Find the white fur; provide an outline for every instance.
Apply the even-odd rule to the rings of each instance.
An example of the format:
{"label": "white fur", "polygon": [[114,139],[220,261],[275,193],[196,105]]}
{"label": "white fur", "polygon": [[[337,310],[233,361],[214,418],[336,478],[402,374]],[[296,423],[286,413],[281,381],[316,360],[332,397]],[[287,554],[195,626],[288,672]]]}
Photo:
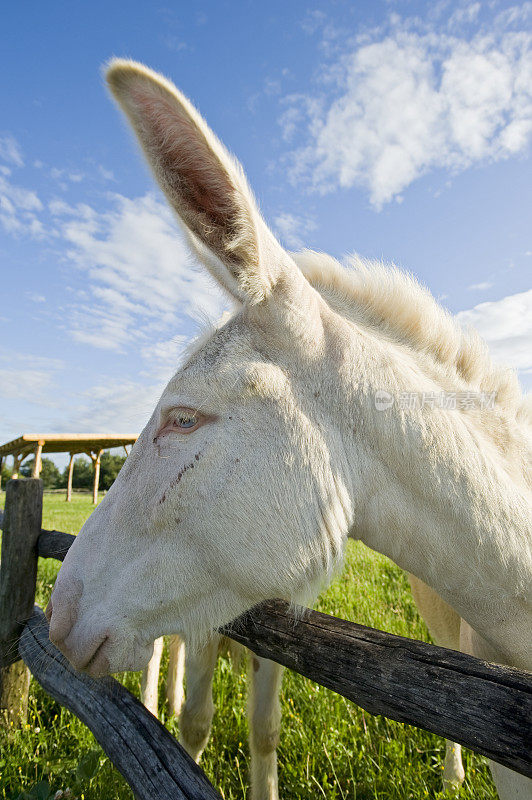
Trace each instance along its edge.
{"label": "white fur", "polygon": [[[193,352],[168,385],[114,485],[83,528],[64,561],[52,596],[50,634],[74,664],[95,674],[145,666],[157,636],[179,633],[195,659],[215,629],[262,600],[273,596],[309,604],[340,563],[347,536],[358,538],[422,580],[470,626],[469,649],[524,669],[532,669],[531,418],[512,375],[494,366],[477,336],[464,333],[413,279],[377,265],[355,263],[347,270],[325,255],[285,253],[263,222],[241,171],[187,100],[166,80],[140,65],[117,60],[108,71],[109,86],[128,117],[157,178],[205,264],[219,282],[242,303],[239,309]],[[376,410],[373,398],[380,389],[397,397],[400,392],[498,391],[496,410],[424,408]],[[197,665],[199,715],[185,713],[183,721],[194,756],[200,752],[211,721],[210,670]],[[200,410],[206,423],[188,435],[169,431],[167,423],[182,406]],[[531,782],[505,771],[499,789],[504,800],[530,793]],[[256,779],[274,785],[272,757],[264,775],[259,769]],[[260,734],[253,747],[264,748]]]}

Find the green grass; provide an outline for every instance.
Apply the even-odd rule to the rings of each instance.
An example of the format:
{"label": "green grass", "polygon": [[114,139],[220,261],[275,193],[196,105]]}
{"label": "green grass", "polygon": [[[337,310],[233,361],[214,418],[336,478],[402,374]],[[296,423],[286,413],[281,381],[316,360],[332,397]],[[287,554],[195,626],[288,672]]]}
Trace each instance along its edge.
{"label": "green grass", "polygon": [[[343,800],[414,800],[440,798],[444,740],[423,731],[368,714],[341,697],[297,675],[286,672],[282,690],[283,724],[279,754],[280,797],[284,800],[303,800],[319,797]],[[96,775],[90,779],[74,772],[82,759],[98,747],[91,733],[77,718],[54,701],[32,680],[30,691],[28,723],[23,730],[0,731],[0,797],[10,799],[46,779],[53,791],[75,785],[77,797],[87,800],[133,800],[132,792],[101,750]],[[398,634],[429,641],[428,633],[414,606],[405,575],[386,558],[372,552],[359,543],[349,543],[344,572],[318,601],[319,610]],[[220,658],[215,677],[214,695],[217,706],[212,734],[201,765],[225,799],[249,796],[247,726],[245,711],[246,681],[245,668],[235,675],[227,659]],[[43,527],[77,532],[92,509],[89,495],[75,495],[72,504],[66,504],[62,495],[45,494]],[[457,797],[479,800],[497,800],[485,759],[465,751],[466,782]],[[37,602],[46,605],[58,567],[57,562],[40,559]],[[132,692],[139,693],[140,674],[132,672],[120,678]],[[159,715],[176,736],[178,727],[176,719],[165,719],[165,708],[161,702]]]}

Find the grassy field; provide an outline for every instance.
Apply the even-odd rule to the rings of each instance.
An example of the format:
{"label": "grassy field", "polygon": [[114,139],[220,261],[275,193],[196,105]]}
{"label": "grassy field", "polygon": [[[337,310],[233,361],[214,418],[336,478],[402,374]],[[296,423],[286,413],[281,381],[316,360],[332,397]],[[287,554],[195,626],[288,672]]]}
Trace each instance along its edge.
{"label": "grassy field", "polygon": [[[344,800],[416,800],[441,797],[441,782],[444,741],[433,735],[369,714],[331,692],[295,674],[286,673],[282,690],[283,726],[278,758],[281,800],[305,800],[319,797]],[[87,800],[133,800],[133,795],[83,724],[44,693],[36,681],[31,681],[28,723],[23,730],[0,730],[0,797],[12,799],[23,797],[45,798],[48,792],[73,788],[73,796]],[[415,608],[405,576],[392,562],[357,543],[349,544],[344,572],[318,601],[319,610],[391,632],[428,641],[428,633]],[[211,739],[201,761],[206,773],[225,799],[248,797],[248,754],[245,707],[246,682],[245,669],[235,675],[228,661],[220,658],[215,677],[214,695],[217,706]],[[75,495],[72,504],[66,504],[62,495],[47,494],[45,498],[43,527],[76,533],[92,509],[89,495]],[[478,800],[497,800],[485,759],[465,751],[466,782],[457,797]],[[57,562],[40,559],[37,602],[46,605],[58,567]],[[139,690],[140,674],[130,672],[120,678],[136,695]],[[178,733],[177,720],[165,718],[164,704],[160,705],[160,716],[174,734]]]}

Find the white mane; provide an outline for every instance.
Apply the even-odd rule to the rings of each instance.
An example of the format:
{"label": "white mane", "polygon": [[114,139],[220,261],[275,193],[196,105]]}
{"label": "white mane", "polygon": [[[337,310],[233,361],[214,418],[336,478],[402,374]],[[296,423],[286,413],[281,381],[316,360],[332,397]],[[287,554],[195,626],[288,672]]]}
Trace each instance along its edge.
{"label": "white mane", "polygon": [[530,398],[523,398],[515,371],[496,364],[492,361],[486,344],[474,330],[465,330],[453,316],[439,305],[429,291],[418,282],[412,275],[374,261],[367,261],[355,256],[349,260],[349,269],[327,254],[305,250],[291,255],[310,283],[318,291],[337,313],[379,331],[392,339],[432,359],[439,372],[443,370],[450,384],[458,389],[467,388],[488,394],[496,392],[495,401],[501,410],[512,416],[530,419]]}

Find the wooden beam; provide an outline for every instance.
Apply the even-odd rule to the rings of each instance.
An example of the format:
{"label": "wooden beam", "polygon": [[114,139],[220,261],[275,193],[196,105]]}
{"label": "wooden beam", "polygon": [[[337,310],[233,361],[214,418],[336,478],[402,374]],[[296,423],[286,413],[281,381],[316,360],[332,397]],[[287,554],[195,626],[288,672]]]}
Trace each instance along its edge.
{"label": "wooden beam", "polygon": [[66,493],[66,502],[71,502],[72,496],[72,484],[74,461],[74,453],[70,453],[70,458],[68,468],[67,486]]}
{"label": "wooden beam", "polygon": [[37,479],[10,480],[7,485],[2,541],[0,572],[0,698],[1,722],[8,725],[22,725],[26,722],[29,682],[29,671],[18,663],[18,641],[26,619],[32,614],[34,602],[37,570],[36,542],[41,532],[42,518],[42,482]]}
{"label": "wooden beam", "polygon": [[42,468],[42,450],[45,443],[43,440],[40,440],[37,445],[34,452],[34,462],[32,472],[32,478],[39,478],[40,473]]}
{"label": "wooden beam", "polygon": [[306,609],[294,609],[286,601],[270,600],[256,607],[221,631],[262,657],[273,660],[342,695],[373,714],[380,714],[395,720],[412,724],[464,745],[520,773],[532,777],[532,674],[511,668],[488,663],[464,654],[369,628]]}
{"label": "wooden beam", "polygon": [[43,688],[57,701],[75,713],[90,729],[113,763],[126,779],[138,800],[153,800],[158,797],[167,800],[222,800],[199,767],[164,726],[126,689],[117,681],[111,678],[96,680],[74,669],[48,638],[48,625],[42,610],[36,607],[22,634],[19,647],[21,656]]}
{"label": "wooden beam", "polygon": [[25,434],[10,441],[0,445],[0,455],[4,457],[23,452],[32,453],[39,441],[44,440],[43,453],[60,452],[83,452],[90,450],[118,448],[124,446],[131,446],[137,439],[137,435],[99,434]]}

